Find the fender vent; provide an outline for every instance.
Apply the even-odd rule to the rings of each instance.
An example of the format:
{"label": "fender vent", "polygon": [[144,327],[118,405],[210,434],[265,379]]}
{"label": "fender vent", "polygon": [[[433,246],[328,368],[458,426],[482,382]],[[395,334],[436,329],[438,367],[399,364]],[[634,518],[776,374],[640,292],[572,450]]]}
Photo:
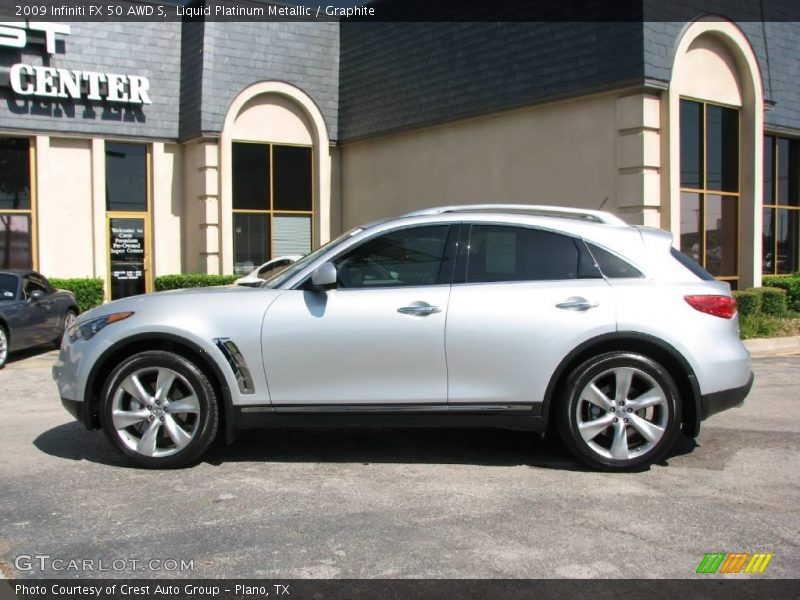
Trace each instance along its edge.
{"label": "fender vent", "polygon": [[228,338],[215,338],[214,341],[217,346],[225,357],[231,368],[236,378],[240,392],[243,394],[253,394],[255,390],[251,375],[245,360],[238,348],[232,340]]}

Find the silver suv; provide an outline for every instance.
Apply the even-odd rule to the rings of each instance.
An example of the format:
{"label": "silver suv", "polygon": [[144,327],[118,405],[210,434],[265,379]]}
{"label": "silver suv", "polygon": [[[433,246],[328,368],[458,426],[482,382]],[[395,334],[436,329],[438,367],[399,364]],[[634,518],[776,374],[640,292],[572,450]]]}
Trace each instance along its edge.
{"label": "silver suv", "polygon": [[232,442],[238,430],[255,427],[332,426],[494,427],[530,431],[557,430],[570,451],[584,463],[603,470],[641,469],[665,456],[680,433],[696,437],[701,421],[716,412],[742,403],[753,382],[748,353],[739,340],[735,302],[726,283],[718,282],[672,246],[668,232],[630,225],[607,213],[545,206],[476,205],[429,209],[353,229],[301,259],[258,288],[236,286],[186,290],[133,297],[103,305],[81,316],[68,330],[53,372],[65,408],[90,429],[102,428],[114,445],[137,465],[157,468],[182,466],[199,459],[220,430]]}

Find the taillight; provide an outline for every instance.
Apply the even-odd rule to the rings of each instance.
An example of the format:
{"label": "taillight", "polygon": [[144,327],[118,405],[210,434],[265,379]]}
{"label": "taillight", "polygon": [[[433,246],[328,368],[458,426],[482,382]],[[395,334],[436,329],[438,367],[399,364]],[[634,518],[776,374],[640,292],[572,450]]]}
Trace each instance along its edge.
{"label": "taillight", "polygon": [[711,295],[687,295],[685,298],[686,302],[696,310],[705,313],[722,318],[730,319],[736,314],[736,303],[735,299],[729,296]]}

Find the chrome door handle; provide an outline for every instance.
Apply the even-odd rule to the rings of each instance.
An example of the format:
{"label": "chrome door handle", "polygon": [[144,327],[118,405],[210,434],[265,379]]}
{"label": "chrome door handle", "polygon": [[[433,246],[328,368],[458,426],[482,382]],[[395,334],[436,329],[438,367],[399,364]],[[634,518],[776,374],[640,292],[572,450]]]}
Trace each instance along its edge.
{"label": "chrome door handle", "polygon": [[598,303],[593,303],[581,297],[572,297],[563,302],[555,305],[557,308],[566,310],[581,311],[585,311],[598,306]]}
{"label": "chrome door handle", "polygon": [[419,316],[425,316],[441,312],[439,308],[425,303],[417,303],[396,309],[398,313]]}

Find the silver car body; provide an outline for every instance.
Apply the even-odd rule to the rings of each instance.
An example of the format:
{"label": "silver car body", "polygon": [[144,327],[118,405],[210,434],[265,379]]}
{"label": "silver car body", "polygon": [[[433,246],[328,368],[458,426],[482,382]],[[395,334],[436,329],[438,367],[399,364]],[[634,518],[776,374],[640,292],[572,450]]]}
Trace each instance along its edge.
{"label": "silver car body", "polygon": [[[132,311],[131,317],[107,327],[88,342],[65,337],[54,372],[60,396],[71,403],[97,402],[97,374],[116,348],[136,342],[183,341],[205,355],[225,384],[228,410],[234,407],[245,419],[248,414],[340,410],[430,410],[467,411],[528,409],[545,420],[556,377],[568,357],[597,341],[625,336],[657,343],[670,350],[683,365],[697,403],[706,396],[748,386],[752,378],[748,353],[738,338],[738,320],[718,318],[696,311],[683,299],[687,294],[730,295],[727,283],[700,279],[670,256],[671,233],[625,224],[615,218],[572,218],[525,210],[502,212],[477,208],[458,210],[432,209],[358,228],[303,259],[278,276],[279,284],[256,288],[234,286],[166,292],[129,298],[103,305],[81,316],[77,325],[105,314]],[[537,228],[581,238],[621,256],[645,275],[640,278],[485,283],[366,289],[333,289],[320,294],[297,288],[314,270],[344,251],[385,232],[418,224],[503,224]],[[233,341],[249,373],[238,371],[223,343]],[[425,318],[397,310],[417,306],[433,306]],[[88,426],[96,426],[89,406],[76,412]],[[564,310],[563,303],[585,302],[588,310]],[[696,434],[701,417],[687,427]]]}

